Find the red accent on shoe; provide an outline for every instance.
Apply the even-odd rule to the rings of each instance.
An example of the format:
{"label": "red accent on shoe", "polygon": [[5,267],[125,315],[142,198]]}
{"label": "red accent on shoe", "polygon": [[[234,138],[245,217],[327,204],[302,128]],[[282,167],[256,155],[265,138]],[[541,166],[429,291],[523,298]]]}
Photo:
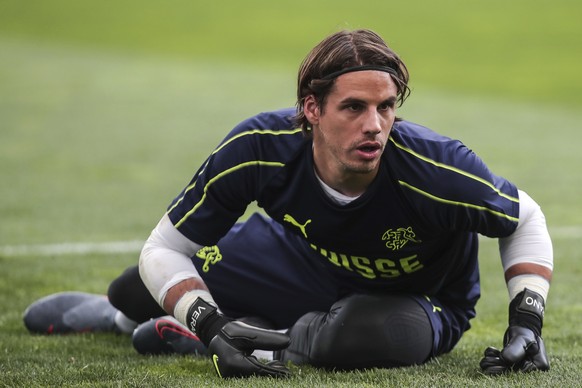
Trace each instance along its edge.
{"label": "red accent on shoe", "polygon": [[162,340],[164,337],[164,331],[171,331],[179,334],[193,339],[199,341],[199,338],[191,332],[182,328],[182,327],[176,325],[175,323],[168,320],[160,319],[155,324],[157,334]]}

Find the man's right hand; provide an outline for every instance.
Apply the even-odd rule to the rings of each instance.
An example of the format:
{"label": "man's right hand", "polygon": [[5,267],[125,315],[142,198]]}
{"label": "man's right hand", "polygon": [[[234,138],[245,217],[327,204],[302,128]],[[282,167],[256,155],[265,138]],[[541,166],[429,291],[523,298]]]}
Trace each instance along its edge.
{"label": "man's right hand", "polygon": [[230,377],[265,376],[278,377],[285,377],[289,375],[289,370],[279,361],[264,363],[260,361],[252,354],[254,350],[280,350],[286,348],[290,343],[289,335],[252,326],[239,321],[231,321],[220,313],[215,305],[209,303],[197,296],[190,306],[184,320],[191,331],[195,333],[207,347],[215,368],[219,376],[223,378]]}
{"label": "man's right hand", "polygon": [[290,372],[281,361],[273,361],[265,363],[258,360],[252,353],[255,349],[268,350],[280,350],[286,348],[290,342],[290,338],[285,334],[248,325],[239,321],[232,321],[223,326],[219,332],[210,342],[208,349],[215,368],[219,376],[224,378],[231,377],[265,376],[276,377],[288,377]]}

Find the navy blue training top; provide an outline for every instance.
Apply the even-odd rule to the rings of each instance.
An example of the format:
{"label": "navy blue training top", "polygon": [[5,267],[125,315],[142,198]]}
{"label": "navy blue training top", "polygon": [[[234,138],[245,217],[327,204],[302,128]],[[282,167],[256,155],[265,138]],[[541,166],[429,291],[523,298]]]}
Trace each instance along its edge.
{"label": "navy blue training top", "polygon": [[273,219],[298,236],[296,240],[314,260],[324,260],[343,282],[349,282],[359,289],[416,292],[434,296],[463,277],[470,277],[469,282],[454,291],[475,302],[479,295],[478,270],[466,275],[468,261],[476,260],[476,232],[491,237],[509,236],[517,227],[519,208],[517,188],[509,181],[492,173],[478,156],[459,141],[440,135],[425,127],[406,121],[395,122],[382,157],[378,174],[365,193],[347,205],[340,205],[332,201],[323,190],[314,172],[312,144],[293,123],[294,108],[259,114],[238,124],[210,155],[188,185],[167,209],[170,219],[180,232],[199,245],[213,246],[224,236],[244,212],[250,202],[255,201]]}

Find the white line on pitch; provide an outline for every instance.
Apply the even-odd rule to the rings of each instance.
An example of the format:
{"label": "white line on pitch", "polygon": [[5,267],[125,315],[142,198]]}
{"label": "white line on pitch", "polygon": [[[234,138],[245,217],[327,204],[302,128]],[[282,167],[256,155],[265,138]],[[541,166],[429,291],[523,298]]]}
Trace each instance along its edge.
{"label": "white line on pitch", "polygon": [[[79,255],[88,254],[98,254],[139,253],[145,241],[135,240],[129,241],[103,242],[99,243],[91,242],[67,243],[45,244],[17,245],[0,246],[0,256],[22,256],[27,255],[50,256],[75,254]],[[569,226],[567,227],[558,227],[550,228],[550,233],[553,240],[574,239],[582,239],[582,226]]]}
{"label": "white line on pitch", "polygon": [[31,255],[48,256],[72,254],[80,255],[98,253],[136,253],[140,251],[145,241],[133,240],[135,241],[123,241],[113,242],[91,243],[84,242],[76,243],[64,243],[50,244],[28,245],[22,245],[6,246],[0,247],[0,256],[14,256]]}

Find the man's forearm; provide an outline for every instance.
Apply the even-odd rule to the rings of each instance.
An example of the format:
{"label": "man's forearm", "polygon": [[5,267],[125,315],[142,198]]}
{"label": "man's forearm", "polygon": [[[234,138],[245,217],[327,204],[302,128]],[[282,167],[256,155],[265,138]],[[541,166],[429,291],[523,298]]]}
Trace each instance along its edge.
{"label": "man's forearm", "polygon": [[187,292],[195,290],[203,290],[208,292],[208,289],[201,279],[195,278],[190,278],[184,280],[170,288],[167,292],[165,297],[163,301],[163,307],[166,312],[173,315],[175,308],[176,304],[184,295]]}

